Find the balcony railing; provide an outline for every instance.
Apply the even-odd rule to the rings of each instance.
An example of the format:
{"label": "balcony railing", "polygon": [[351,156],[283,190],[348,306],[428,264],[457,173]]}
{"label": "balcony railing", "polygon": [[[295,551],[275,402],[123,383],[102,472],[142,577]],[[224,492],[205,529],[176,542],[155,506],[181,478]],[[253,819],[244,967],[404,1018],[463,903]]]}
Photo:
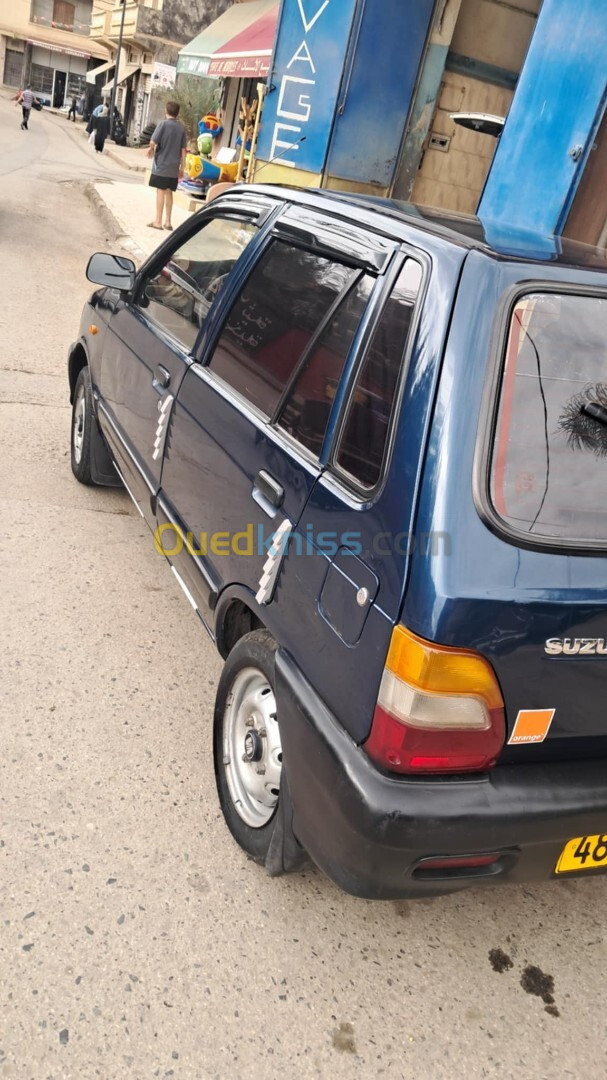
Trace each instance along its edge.
{"label": "balcony railing", "polygon": [[85,22],[75,19],[69,24],[56,21],[45,16],[36,14],[33,11],[30,16],[30,22],[42,27],[55,29],[70,32],[84,36],[89,36],[91,29],[91,22]]}

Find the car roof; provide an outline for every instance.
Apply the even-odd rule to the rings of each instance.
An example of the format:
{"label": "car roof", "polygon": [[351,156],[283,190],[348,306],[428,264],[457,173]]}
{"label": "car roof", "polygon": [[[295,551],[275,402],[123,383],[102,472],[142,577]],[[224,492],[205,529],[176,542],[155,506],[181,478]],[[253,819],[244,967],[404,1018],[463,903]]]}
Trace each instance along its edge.
{"label": "car roof", "polygon": [[607,271],[607,254],[605,249],[557,236],[511,227],[473,215],[461,214],[368,194],[319,189],[294,188],[281,185],[269,185],[255,184],[244,189],[250,194],[254,191],[288,199],[290,203],[310,206],[336,213],[347,213],[349,220],[353,219],[353,210],[359,210],[360,224],[369,224],[368,215],[376,219],[375,226],[382,231],[403,238],[399,225],[420,229],[449,243],[469,250],[476,249],[497,258]]}

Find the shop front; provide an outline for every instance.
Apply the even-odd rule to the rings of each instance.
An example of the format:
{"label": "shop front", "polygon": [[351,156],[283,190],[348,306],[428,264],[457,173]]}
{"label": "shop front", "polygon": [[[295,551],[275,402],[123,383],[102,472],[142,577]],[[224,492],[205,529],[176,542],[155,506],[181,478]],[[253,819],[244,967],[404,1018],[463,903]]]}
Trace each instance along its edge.
{"label": "shop front", "polygon": [[90,54],[77,50],[27,38],[26,45],[29,49],[29,76],[25,75],[36,96],[48,106],[61,108],[74,97],[80,98],[86,88],[86,78]]}
{"label": "shop front", "polygon": [[261,109],[259,84],[264,84],[270,69],[280,6],[279,0],[248,0],[233,5],[191,42],[180,51],[177,66],[177,75],[211,78],[218,80],[218,99],[223,132],[215,141],[214,152],[221,147],[237,150],[243,103],[249,111]]}

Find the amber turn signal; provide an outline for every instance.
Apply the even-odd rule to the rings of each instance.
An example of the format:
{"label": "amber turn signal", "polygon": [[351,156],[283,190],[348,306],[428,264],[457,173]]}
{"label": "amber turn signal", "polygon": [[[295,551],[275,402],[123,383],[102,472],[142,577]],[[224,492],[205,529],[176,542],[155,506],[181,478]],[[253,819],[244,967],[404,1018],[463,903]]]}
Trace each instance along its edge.
{"label": "amber turn signal", "polygon": [[92,335],[96,335],[98,332],[98,328],[96,325],[92,324],[89,327],[89,331]]}
{"label": "amber turn signal", "polygon": [[386,664],[386,668],[400,679],[422,691],[451,695],[461,694],[482,697],[490,709],[503,707],[502,696],[493,670],[488,662],[480,655],[468,650],[438,645],[424,640],[402,626],[396,626],[393,633]]}
{"label": "amber turn signal", "polygon": [[404,773],[431,773],[484,771],[495,763],[505,739],[504,705],[499,685],[492,667],[484,657],[470,650],[444,646],[422,639],[402,626],[396,626],[393,632],[370,732],[364,748],[372,759],[388,771]]}

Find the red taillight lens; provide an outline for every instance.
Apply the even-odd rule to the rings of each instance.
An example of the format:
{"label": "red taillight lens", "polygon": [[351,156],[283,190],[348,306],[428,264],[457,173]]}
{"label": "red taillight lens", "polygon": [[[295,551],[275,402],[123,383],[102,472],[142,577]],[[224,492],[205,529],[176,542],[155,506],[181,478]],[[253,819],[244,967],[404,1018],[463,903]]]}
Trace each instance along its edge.
{"label": "red taillight lens", "polygon": [[364,748],[371,758],[384,768],[398,773],[433,773],[483,771],[494,764],[504,743],[505,729],[503,701],[496,677],[489,663],[479,654],[429,643],[401,627],[395,627],[370,734]]}

